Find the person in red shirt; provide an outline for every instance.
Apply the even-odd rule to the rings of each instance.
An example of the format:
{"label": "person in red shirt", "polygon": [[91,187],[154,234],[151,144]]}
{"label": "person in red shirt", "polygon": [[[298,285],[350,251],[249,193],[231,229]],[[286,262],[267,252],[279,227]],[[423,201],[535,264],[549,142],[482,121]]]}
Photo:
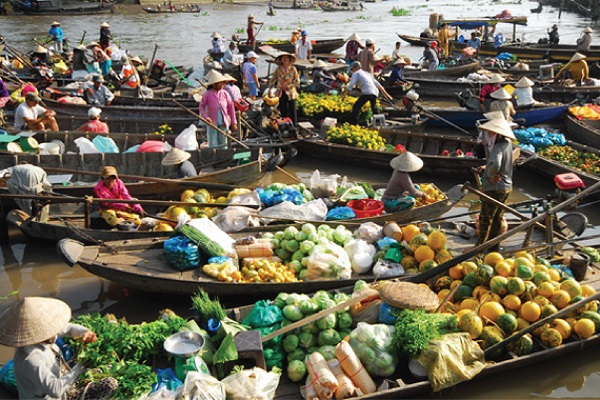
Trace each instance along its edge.
{"label": "person in red shirt", "polygon": [[500,82],[506,81],[503,77],[497,74],[492,74],[486,85],[485,83],[480,92],[480,100],[481,110],[485,112],[490,111],[490,106],[493,99],[491,96],[492,93],[501,88]]}
{"label": "person in red shirt", "polygon": [[100,116],[102,111],[101,108],[93,107],[88,110],[89,121],[80,126],[76,131],[82,132],[105,133],[109,133],[109,129],[108,125],[100,120]]}

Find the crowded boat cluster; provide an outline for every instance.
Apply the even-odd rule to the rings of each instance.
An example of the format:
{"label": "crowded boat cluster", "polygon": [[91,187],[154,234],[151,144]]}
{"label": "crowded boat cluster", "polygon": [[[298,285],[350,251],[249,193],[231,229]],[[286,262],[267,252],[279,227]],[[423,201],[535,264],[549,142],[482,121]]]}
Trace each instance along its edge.
{"label": "crowded boat cluster", "polygon": [[[207,40],[203,76],[159,59],[129,54],[126,43],[116,43],[109,21],[100,23],[97,41],[67,42],[59,20],[52,21],[47,39],[37,39],[33,51],[14,48],[9,38],[1,38],[0,99],[0,239],[9,240],[8,223],[30,240],[54,243],[63,261],[104,279],[147,292],[190,295],[190,316],[163,309],[156,320],[135,324],[110,314],[74,314],[63,300],[12,294],[1,301],[0,344],[16,348],[14,358],[0,368],[0,384],[19,398],[306,398],[404,398],[449,388],[463,382],[587,349],[600,343],[598,234],[587,235],[587,218],[575,209],[594,203],[600,187],[600,71],[600,50],[592,45],[594,30],[587,26],[575,44],[561,44],[557,25],[547,28],[548,38],[532,44],[507,40],[496,27],[527,25],[527,18],[504,11],[492,17],[447,19],[432,14],[429,26],[415,35],[400,34],[391,55],[379,56],[376,41],[353,33],[347,37],[322,38],[304,28],[293,29],[289,40],[258,40],[264,22],[249,14],[244,37],[214,31]],[[319,171],[295,175],[284,169],[298,155],[381,170],[386,182],[366,182]],[[556,184],[550,197],[512,203],[515,174],[535,174]],[[175,6],[171,1],[145,9],[151,13],[199,13],[200,5]],[[354,11],[361,3],[337,2],[319,5],[325,11]],[[226,310],[218,299],[244,297],[256,302]],[[453,208],[468,194],[477,200],[464,214]],[[404,53],[407,45],[424,48],[418,63]],[[442,189],[436,179],[449,176],[458,184]],[[315,5],[296,1],[289,8],[304,9]],[[269,2],[267,16],[282,7]],[[552,128],[555,121],[564,120],[563,130]],[[267,60],[267,75],[258,63]]]}

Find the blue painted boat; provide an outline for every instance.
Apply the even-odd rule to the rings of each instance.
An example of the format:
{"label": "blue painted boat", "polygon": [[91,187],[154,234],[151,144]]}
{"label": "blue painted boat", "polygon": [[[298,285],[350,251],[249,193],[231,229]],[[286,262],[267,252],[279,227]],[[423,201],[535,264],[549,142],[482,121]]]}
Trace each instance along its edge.
{"label": "blue painted boat", "polygon": [[[457,107],[447,108],[443,108],[427,107],[426,110],[462,128],[475,128],[478,120],[485,119],[481,111],[475,111]],[[536,107],[530,110],[520,111],[512,118],[515,120],[524,120],[520,124],[526,126],[531,126],[550,121],[561,117],[568,107],[565,103],[564,105],[552,106]],[[437,120],[432,117],[427,125],[432,126],[439,126],[446,127],[449,125],[440,119]]]}

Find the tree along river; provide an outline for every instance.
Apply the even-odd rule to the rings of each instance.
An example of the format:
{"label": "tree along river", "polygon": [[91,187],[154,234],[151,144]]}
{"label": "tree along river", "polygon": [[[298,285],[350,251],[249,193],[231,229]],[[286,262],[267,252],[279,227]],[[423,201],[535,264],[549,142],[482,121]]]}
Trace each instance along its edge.
{"label": "tree along river", "polygon": [[[356,31],[363,39],[371,38],[377,42],[378,54],[390,54],[398,37],[396,32],[417,35],[428,26],[430,13],[439,13],[449,18],[464,17],[493,16],[508,8],[514,16],[526,15],[530,17],[528,27],[517,27],[517,39],[533,41],[546,36],[546,28],[558,23],[562,43],[574,43],[581,31],[590,22],[573,14],[564,13],[559,21],[557,11],[545,6],[540,14],[530,14],[530,10],[538,5],[534,2],[513,2],[493,3],[481,1],[449,1],[433,0],[425,2],[410,0],[402,2],[365,3],[365,11],[328,13],[310,10],[277,10],[277,17],[267,17],[265,5],[205,5],[200,14],[148,14],[141,12],[92,16],[37,17],[12,15],[0,17],[0,31],[9,45],[25,52],[33,49],[32,37],[43,38],[53,20],[58,18],[71,43],[79,42],[85,31],[85,41],[97,40],[100,22],[109,21],[115,39],[132,54],[150,58],[155,44],[159,45],[156,58],[168,61],[175,65],[198,66],[210,45],[210,35],[216,30],[226,38],[236,33],[243,37],[248,13],[266,23],[258,35],[261,40],[290,38],[291,30],[299,26],[307,30],[310,38],[345,37]],[[0,295],[19,289],[19,296],[52,296],[64,300],[72,307],[74,315],[91,312],[114,313],[119,317],[123,316],[132,322],[154,319],[161,308],[169,307],[187,317],[191,304],[188,297],[165,296],[136,292],[93,276],[79,267],[70,268],[59,259],[53,247],[27,242],[14,231],[11,244],[0,246]],[[588,352],[472,383],[430,398],[597,398],[600,390],[600,348]],[[354,165],[352,160],[337,164],[296,157],[287,168],[292,173],[309,172],[318,167],[322,173],[346,175],[350,180],[363,180],[373,183],[386,182],[392,171],[370,169]],[[543,197],[555,189],[551,179],[541,179],[522,169],[515,171],[515,190],[509,201],[519,201],[531,197]],[[597,205],[580,209],[588,216],[591,225],[584,235],[600,232],[600,218]],[[441,189],[447,189],[461,180],[415,175],[415,182],[435,182]],[[403,53],[415,60],[420,58],[422,49],[402,43]],[[451,214],[465,212],[475,198],[469,195]],[[0,347],[0,362],[4,363],[13,356],[13,349]],[[410,15],[395,18],[390,12],[393,7],[405,9]],[[286,176],[269,174],[263,182],[286,181]],[[512,37],[512,26],[500,24],[497,31]],[[224,300],[227,306],[245,304],[246,298]],[[264,55],[259,61],[260,71],[266,71]],[[0,389],[0,399],[6,395]]]}

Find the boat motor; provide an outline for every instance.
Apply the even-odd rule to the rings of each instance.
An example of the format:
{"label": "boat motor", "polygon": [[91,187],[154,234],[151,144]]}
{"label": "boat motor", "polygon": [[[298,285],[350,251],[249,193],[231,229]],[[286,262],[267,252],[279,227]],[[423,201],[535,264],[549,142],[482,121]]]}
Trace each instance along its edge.
{"label": "boat motor", "polygon": [[[585,188],[585,184],[579,176],[573,173],[562,173],[564,174],[559,174],[554,177],[554,180],[557,187],[555,190],[555,196],[558,202],[563,202],[577,195]],[[577,203],[573,203],[569,208],[572,209],[576,208]]]}

